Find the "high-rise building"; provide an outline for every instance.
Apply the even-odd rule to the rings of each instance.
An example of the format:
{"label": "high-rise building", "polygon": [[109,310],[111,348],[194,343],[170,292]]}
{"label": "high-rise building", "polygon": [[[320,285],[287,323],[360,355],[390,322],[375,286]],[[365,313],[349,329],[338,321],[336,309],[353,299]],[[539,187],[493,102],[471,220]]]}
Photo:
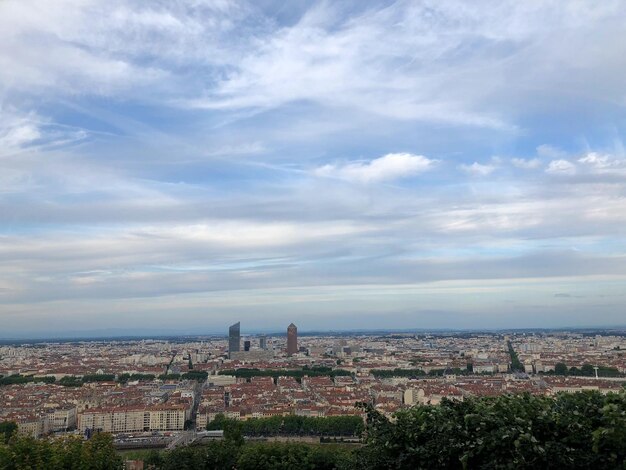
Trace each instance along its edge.
{"label": "high-rise building", "polygon": [[298,353],[297,338],[297,328],[295,324],[291,323],[288,327],[287,332],[287,351],[288,355],[292,355]]}
{"label": "high-rise building", "polygon": [[265,335],[261,335],[259,339],[259,346],[262,350],[266,350],[267,348],[267,339]]}
{"label": "high-rise building", "polygon": [[237,322],[229,327],[229,339],[228,346],[229,358],[231,355],[231,353],[240,351],[240,322]]}
{"label": "high-rise building", "polygon": [[250,340],[246,340],[245,342],[244,340],[244,351],[250,351],[251,343],[251,341]]}

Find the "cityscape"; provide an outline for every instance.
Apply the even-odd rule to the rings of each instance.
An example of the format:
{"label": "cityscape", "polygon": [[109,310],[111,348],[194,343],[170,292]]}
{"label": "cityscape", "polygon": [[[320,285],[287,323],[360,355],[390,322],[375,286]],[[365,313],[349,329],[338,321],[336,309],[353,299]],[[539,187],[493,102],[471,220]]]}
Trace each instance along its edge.
{"label": "cityscape", "polygon": [[626,331],[585,333],[573,331],[454,333],[327,334],[298,336],[297,326],[291,323],[283,335],[242,335],[239,321],[228,328],[228,336],[168,339],[55,341],[0,346],[0,420],[17,422],[19,434],[38,436],[70,434],[87,435],[96,432],[113,433],[120,448],[162,447],[205,437],[203,430],[221,416],[239,421],[290,415],[309,417],[365,416],[354,404],[370,403],[386,417],[416,404],[439,404],[443,399],[462,400],[466,398],[524,393],[552,396],[560,392],[595,390],[602,393],[619,392],[626,382]]}
{"label": "cityscape", "polygon": [[626,0],[0,0],[0,470],[626,470]]}

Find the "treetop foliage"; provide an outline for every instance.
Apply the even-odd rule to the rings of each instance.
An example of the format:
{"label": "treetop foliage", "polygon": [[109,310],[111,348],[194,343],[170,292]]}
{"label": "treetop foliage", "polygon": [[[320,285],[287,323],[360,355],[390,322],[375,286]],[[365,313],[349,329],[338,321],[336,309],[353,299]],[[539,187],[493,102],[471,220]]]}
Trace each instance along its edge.
{"label": "treetop foliage", "polygon": [[274,370],[250,368],[244,368],[223,370],[219,372],[219,375],[231,375],[240,378],[265,377],[271,377],[275,378],[282,377],[292,377],[299,380],[306,376],[310,377],[325,376],[333,377],[338,376],[350,376],[351,372],[344,369],[334,369],[327,367],[306,367],[308,368],[296,369],[286,369]]}
{"label": "treetop foliage", "polygon": [[249,436],[274,436],[278,435],[285,436],[360,436],[364,428],[363,419],[359,416],[310,417],[293,415],[251,419],[244,421],[239,421],[226,418],[222,415],[217,415],[215,419],[207,424],[207,430],[219,430],[234,426],[238,426],[242,435]]}
{"label": "treetop foliage", "polygon": [[368,413],[367,434],[365,445],[359,453],[359,468],[364,470],[389,468],[404,469],[471,469],[475,468],[496,469],[566,468],[571,469],[621,469],[626,459],[626,396],[624,392],[603,395],[598,392],[581,392],[573,394],[560,394],[555,397],[535,396],[529,394],[474,398],[461,401],[443,400],[439,406],[420,405],[398,413],[394,422],[389,421],[370,407],[364,406]]}
{"label": "treetop foliage", "polygon": [[0,470],[20,470],[24,469],[43,470],[69,469],[92,470],[121,470],[123,466],[123,460],[115,451],[111,434],[96,434],[89,440],[85,441],[81,438],[75,436],[56,439],[47,439],[37,440],[30,437],[13,436],[7,444],[0,444]]}
{"label": "treetop foliage", "polygon": [[[461,401],[443,400],[439,406],[419,405],[396,413],[393,419],[386,418],[368,404],[357,405],[367,414],[362,446],[310,445],[299,443],[255,443],[243,441],[247,432],[259,436],[278,423],[280,433],[309,433],[318,423],[332,423],[334,418],[283,417],[238,422],[221,417],[216,421],[224,431],[224,439],[200,446],[180,447],[171,451],[149,452],[144,459],[147,468],[158,470],[214,469],[365,470],[397,469],[401,470],[430,469],[580,469],[609,470],[626,468],[626,391],[604,395],[598,392],[561,393],[554,397],[538,396],[527,394],[472,398]],[[8,445],[0,438],[0,469],[121,469],[121,460],[114,450],[110,436],[99,434],[87,441],[77,438],[38,440],[16,436],[14,426],[0,426],[0,432],[8,432]]]}

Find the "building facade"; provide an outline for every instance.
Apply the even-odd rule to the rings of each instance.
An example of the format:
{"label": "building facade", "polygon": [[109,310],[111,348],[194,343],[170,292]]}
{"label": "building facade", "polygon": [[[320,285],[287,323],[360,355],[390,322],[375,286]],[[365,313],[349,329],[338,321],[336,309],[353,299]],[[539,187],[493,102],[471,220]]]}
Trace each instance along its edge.
{"label": "building facade", "polygon": [[187,415],[185,407],[180,405],[165,406],[161,405],[150,408],[125,408],[91,409],[79,414],[78,429],[83,432],[88,429],[93,430],[112,433],[146,431],[166,431],[183,430]]}
{"label": "building facade", "polygon": [[229,358],[231,355],[231,353],[240,351],[240,322],[237,322],[229,327],[229,339],[228,346]]}
{"label": "building facade", "polygon": [[288,355],[292,355],[298,353],[297,338],[297,328],[295,324],[291,323],[287,330],[287,351]]}

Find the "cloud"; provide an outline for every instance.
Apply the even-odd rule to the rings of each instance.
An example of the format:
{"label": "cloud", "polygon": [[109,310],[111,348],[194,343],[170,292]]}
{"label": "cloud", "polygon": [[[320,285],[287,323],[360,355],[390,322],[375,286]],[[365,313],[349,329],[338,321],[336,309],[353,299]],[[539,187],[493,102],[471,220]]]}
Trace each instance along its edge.
{"label": "cloud", "polygon": [[578,162],[582,164],[590,170],[602,172],[608,172],[612,170],[617,170],[617,171],[626,169],[626,159],[622,158],[617,158],[609,154],[602,154],[595,152],[588,152],[585,156],[578,159]]}
{"label": "cloud", "polygon": [[473,176],[486,176],[492,173],[496,169],[495,165],[488,164],[488,165],[477,163],[479,162],[475,162],[470,165],[466,164],[461,164],[458,168],[463,171]]}
{"label": "cloud", "polygon": [[[330,3],[291,6],[291,20],[283,25],[276,17],[276,8],[249,2],[162,2],[138,3],[121,0],[63,0],[53,7],[12,0],[0,3],[0,81],[4,89],[14,90],[26,96],[113,96],[120,99],[217,111],[237,116],[250,109],[260,112],[310,102],[327,109],[356,111],[382,119],[411,120],[490,129],[508,133],[519,132],[518,116],[547,102],[535,86],[539,82],[547,93],[569,93],[575,96],[591,95],[608,102],[622,89],[616,73],[624,64],[623,11],[619,2],[607,0],[601,7],[584,2],[531,6],[510,0],[495,7],[488,2],[477,2],[472,13],[456,0],[427,4],[404,2],[341,6]],[[580,73],[594,70],[593,80],[585,80]],[[551,28],[544,26],[546,17],[550,19]],[[592,34],[600,27],[603,35]]]}
{"label": "cloud", "polygon": [[23,112],[10,108],[3,109],[0,105],[0,158],[24,152],[24,151],[37,149],[41,150],[69,145],[85,139],[88,134],[85,130],[74,126],[62,125],[57,124],[33,111],[29,112]]}
{"label": "cloud", "polygon": [[[203,1],[61,0],[54,2],[0,1],[0,325],[10,330],[18,316],[25,325],[55,322],[55,329],[73,325],[76,319],[91,323],[137,318],[137,323],[174,322],[183,311],[187,320],[228,317],[248,308],[250,323],[261,324],[272,309],[278,317],[305,310],[317,327],[347,311],[370,312],[384,323],[398,305],[408,318],[430,296],[429,307],[507,324],[526,317],[531,297],[549,318],[563,302],[553,293],[596,292],[606,296],[600,306],[586,296],[586,311],[602,312],[603,318],[622,318],[624,282],[626,165],[619,136],[624,134],[623,72],[626,68],[625,11],[620,0],[563,2],[475,1],[470,9],[462,0],[414,2],[303,2]],[[455,289],[438,296],[440,279],[457,283]],[[476,294],[490,284],[489,298]],[[390,149],[410,149],[412,153],[388,153]],[[528,293],[546,289],[540,300]],[[480,316],[491,308],[498,312],[492,317]],[[384,184],[408,178],[411,184]],[[535,278],[532,290],[522,279]]]}
{"label": "cloud", "polygon": [[567,153],[557,147],[546,144],[542,144],[536,148],[537,154],[538,156],[547,158],[556,159],[562,158],[567,156]]}
{"label": "cloud", "polygon": [[542,164],[540,160],[536,158],[530,159],[516,158],[512,158],[511,162],[515,167],[523,169],[535,169],[539,168]]}
{"label": "cloud", "polygon": [[567,160],[561,159],[551,161],[545,171],[550,174],[561,175],[573,175],[576,171],[576,165]]}
{"label": "cloud", "polygon": [[35,142],[41,138],[41,132],[40,127],[37,123],[37,118],[33,113],[29,114],[22,114],[13,110],[2,109],[0,106],[0,155],[18,151],[27,146]]}
{"label": "cloud", "polygon": [[421,155],[416,155],[408,153],[390,153],[368,162],[364,161],[359,161],[342,164],[328,164],[315,169],[313,172],[316,176],[337,178],[362,183],[372,183],[388,181],[414,176],[432,169],[436,161],[425,157]]}
{"label": "cloud", "polygon": [[2,130],[0,136],[0,152],[4,152],[12,150],[18,149],[39,139],[41,135],[37,126],[30,122],[24,121],[13,123],[11,126]]}

